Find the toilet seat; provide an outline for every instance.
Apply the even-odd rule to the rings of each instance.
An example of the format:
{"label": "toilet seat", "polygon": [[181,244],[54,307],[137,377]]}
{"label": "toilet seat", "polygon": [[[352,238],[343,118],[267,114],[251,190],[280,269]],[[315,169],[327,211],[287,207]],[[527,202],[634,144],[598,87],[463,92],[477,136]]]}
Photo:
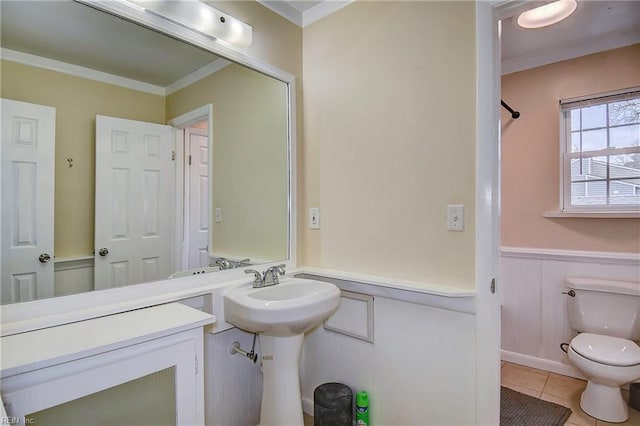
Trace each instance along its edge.
{"label": "toilet seat", "polygon": [[581,333],[573,339],[570,344],[574,351],[585,358],[598,363],[614,366],[619,366],[623,367],[640,365],[640,347],[633,341],[621,338],[588,333]]}

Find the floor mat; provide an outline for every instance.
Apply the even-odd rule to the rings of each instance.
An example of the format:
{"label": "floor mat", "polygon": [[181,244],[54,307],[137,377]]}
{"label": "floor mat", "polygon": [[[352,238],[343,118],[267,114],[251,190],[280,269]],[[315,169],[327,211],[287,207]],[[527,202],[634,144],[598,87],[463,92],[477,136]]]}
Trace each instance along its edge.
{"label": "floor mat", "polygon": [[501,387],[501,397],[500,426],[562,426],[571,414],[571,410],[563,406],[520,393],[505,387]]}

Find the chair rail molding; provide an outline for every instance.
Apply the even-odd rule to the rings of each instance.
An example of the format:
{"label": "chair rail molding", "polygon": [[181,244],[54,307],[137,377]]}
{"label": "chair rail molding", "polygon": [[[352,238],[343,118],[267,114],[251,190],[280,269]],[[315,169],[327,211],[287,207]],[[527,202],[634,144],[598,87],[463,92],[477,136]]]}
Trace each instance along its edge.
{"label": "chair rail molding", "polygon": [[640,265],[640,253],[613,252],[554,249],[523,247],[516,247],[502,246],[501,251],[501,257],[522,258],[549,260],[579,262],[603,263],[608,264],[635,265]]}

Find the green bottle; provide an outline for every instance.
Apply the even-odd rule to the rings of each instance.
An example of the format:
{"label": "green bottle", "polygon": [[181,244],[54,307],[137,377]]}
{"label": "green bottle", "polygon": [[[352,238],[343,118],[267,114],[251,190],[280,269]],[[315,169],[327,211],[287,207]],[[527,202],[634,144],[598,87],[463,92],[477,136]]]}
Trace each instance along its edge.
{"label": "green bottle", "polygon": [[369,405],[368,396],[365,391],[361,391],[356,394],[356,426],[370,426],[369,419]]}

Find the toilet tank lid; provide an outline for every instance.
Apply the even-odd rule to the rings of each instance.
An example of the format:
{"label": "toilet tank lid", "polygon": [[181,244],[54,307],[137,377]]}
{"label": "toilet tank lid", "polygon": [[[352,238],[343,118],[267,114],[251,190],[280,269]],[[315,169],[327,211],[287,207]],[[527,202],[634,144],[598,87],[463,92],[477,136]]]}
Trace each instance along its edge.
{"label": "toilet tank lid", "polygon": [[565,280],[568,288],[578,290],[584,290],[608,292],[631,295],[636,296],[640,296],[640,282],[633,282],[619,281],[604,279],[585,278],[581,277],[567,277]]}
{"label": "toilet tank lid", "polygon": [[572,339],[570,346],[580,355],[593,361],[608,365],[617,366],[632,366],[640,364],[640,348],[637,344],[630,340],[620,338],[589,333],[582,333]]}

